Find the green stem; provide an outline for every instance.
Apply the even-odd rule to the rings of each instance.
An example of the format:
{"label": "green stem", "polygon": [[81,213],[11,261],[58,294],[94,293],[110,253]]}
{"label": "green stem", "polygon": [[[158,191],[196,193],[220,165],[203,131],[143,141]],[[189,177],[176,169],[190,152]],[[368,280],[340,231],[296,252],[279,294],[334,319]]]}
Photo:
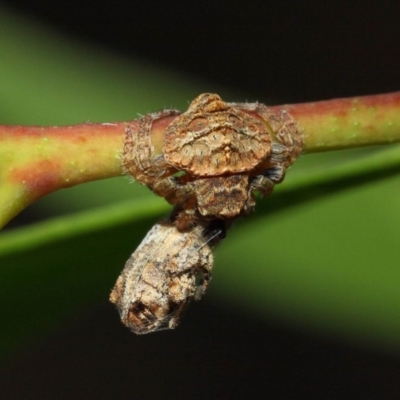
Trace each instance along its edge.
{"label": "green stem", "polygon": [[114,124],[86,124],[63,127],[38,127],[0,126],[0,227],[24,208],[38,198],[59,189],[94,180],[118,176],[122,173],[119,155],[123,144],[124,122]]}
{"label": "green stem", "polygon": [[[86,124],[62,127],[44,127],[0,126],[0,228],[23,209],[38,198],[59,189],[94,180],[118,176],[122,174],[120,155],[123,145],[123,136],[127,123],[120,122],[107,124]],[[273,107],[287,109],[297,122],[304,134],[304,152],[308,153],[400,142],[400,92],[388,94]],[[165,129],[172,119],[170,117],[154,122],[152,136],[154,145],[160,147]],[[129,123],[133,131],[137,130],[138,125],[136,120]]]}
{"label": "green stem", "polygon": [[361,97],[348,98],[276,107],[279,108],[286,108],[296,120],[304,132],[304,152],[308,153],[344,149],[366,146],[388,144],[400,141],[400,92],[386,94]]}

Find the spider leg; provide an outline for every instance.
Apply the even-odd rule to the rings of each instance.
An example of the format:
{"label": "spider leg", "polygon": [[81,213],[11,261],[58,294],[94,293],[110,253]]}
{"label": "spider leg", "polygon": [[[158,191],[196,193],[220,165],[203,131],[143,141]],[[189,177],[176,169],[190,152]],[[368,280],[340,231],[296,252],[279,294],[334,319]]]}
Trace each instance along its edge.
{"label": "spider leg", "polygon": [[190,183],[186,184],[181,184],[176,177],[172,176],[161,179],[157,179],[153,181],[151,188],[156,194],[165,198],[170,204],[175,205],[182,205],[188,201],[192,196],[194,192],[193,186]]}
{"label": "spider leg", "polygon": [[125,130],[124,147],[122,155],[122,162],[125,172],[133,176],[135,180],[151,188],[160,176],[166,175],[170,168],[166,163],[162,154],[154,155],[154,147],[152,141],[152,131],[153,123],[158,120],[163,118],[180,114],[179,110],[167,109],[154,113],[146,114],[139,119],[137,128],[135,130],[131,125],[127,125]]}
{"label": "spider leg", "polygon": [[270,194],[272,191],[274,187],[274,182],[268,177],[263,175],[259,175],[255,177],[254,177],[250,184],[250,192],[252,193],[255,191],[261,192],[262,196],[266,196]]}
{"label": "spider leg", "polygon": [[286,169],[281,165],[276,165],[272,167],[267,169],[266,169],[262,175],[270,180],[274,183],[281,183],[283,180],[285,176]]}
{"label": "spider leg", "polygon": [[263,105],[259,105],[257,111],[262,118],[267,121],[275,135],[278,142],[273,143],[272,148],[271,161],[281,164],[286,168],[290,166],[293,163],[300,153],[302,149],[302,135],[295,121],[286,110],[282,109],[280,110],[278,115],[270,109]]}

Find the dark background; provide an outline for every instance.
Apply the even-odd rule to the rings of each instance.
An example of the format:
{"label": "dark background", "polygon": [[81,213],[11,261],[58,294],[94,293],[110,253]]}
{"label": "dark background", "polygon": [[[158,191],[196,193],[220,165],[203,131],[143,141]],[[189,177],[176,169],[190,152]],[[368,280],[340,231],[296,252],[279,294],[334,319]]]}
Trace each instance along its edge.
{"label": "dark background", "polygon": [[[3,1],[3,5],[46,24],[66,35],[129,57],[142,59],[162,67],[166,67],[204,82],[213,82],[243,93],[251,99],[272,99],[277,102],[299,102],[340,97],[388,92],[399,90],[400,32],[400,1],[349,1],[319,2],[313,1],[173,2],[105,1],[101,2],[79,1]],[[98,398],[137,399],[156,398],[195,399],[288,398],[293,399],[396,398],[400,396],[400,359],[397,355],[377,354],[363,348],[353,348],[296,331],[293,327],[277,326],[275,322],[260,322],[255,317],[244,315],[238,320],[238,314],[207,300],[192,306],[178,330],[158,333],[144,337],[136,337],[119,325],[114,311],[107,303],[60,328],[39,344],[29,349],[1,373],[3,398],[78,399]]]}
{"label": "dark background", "polygon": [[238,1],[220,2],[207,0],[199,2],[164,1],[166,2],[124,0],[92,2],[86,0],[56,2],[40,0],[30,2],[18,0],[1,1],[4,5],[46,23],[60,31],[77,38],[123,54],[129,57],[141,58],[186,74],[237,89],[251,97],[268,97],[277,101],[303,102],[334,97],[359,95],[389,92],[399,88],[398,76],[400,52],[399,39],[400,29],[399,25],[400,5],[398,1],[345,1],[322,2],[306,0],[298,1]]}

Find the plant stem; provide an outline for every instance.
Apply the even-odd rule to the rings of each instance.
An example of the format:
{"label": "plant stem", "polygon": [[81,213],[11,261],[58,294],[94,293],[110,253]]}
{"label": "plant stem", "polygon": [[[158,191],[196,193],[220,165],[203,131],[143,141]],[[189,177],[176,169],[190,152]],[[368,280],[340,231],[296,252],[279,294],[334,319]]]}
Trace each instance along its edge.
{"label": "plant stem", "polygon": [[[87,124],[61,127],[29,127],[0,125],[0,228],[24,208],[38,198],[58,189],[72,186],[84,182],[118,176],[123,172],[120,159],[125,128],[128,123]],[[297,122],[304,135],[304,152],[308,153],[400,142],[400,92],[387,94],[272,107],[278,109],[287,109]],[[155,121],[152,131],[153,144],[158,152],[162,148],[163,132],[174,116]],[[132,132],[138,129],[138,121],[129,122]]]}
{"label": "plant stem", "polygon": [[361,97],[347,98],[324,101],[282,106],[276,108],[286,108],[299,124],[304,133],[304,152],[308,153],[344,149],[366,146],[388,144],[400,141],[400,92],[386,94]]}
{"label": "plant stem", "polygon": [[40,127],[0,126],[0,226],[6,222],[29,204],[38,198],[55,190],[94,180],[121,175],[121,167],[119,157],[123,142],[124,123],[116,124],[86,124],[62,127]]}

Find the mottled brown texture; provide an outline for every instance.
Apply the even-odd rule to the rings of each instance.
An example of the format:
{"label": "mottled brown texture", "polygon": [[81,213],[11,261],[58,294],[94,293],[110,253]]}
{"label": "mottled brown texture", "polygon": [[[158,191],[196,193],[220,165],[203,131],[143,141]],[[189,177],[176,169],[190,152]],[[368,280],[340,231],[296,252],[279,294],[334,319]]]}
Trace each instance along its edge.
{"label": "mottled brown texture", "polygon": [[[175,206],[171,219],[156,224],[127,262],[110,296],[110,301],[117,305],[122,320],[134,333],[141,334],[176,327],[183,312],[192,298],[199,299],[204,293],[210,280],[213,261],[212,246],[224,236],[225,230],[237,216],[249,213],[255,206],[254,191],[267,195],[273,190],[274,184],[282,181],[286,171],[301,151],[302,143],[301,134],[294,121],[284,109],[279,114],[263,105],[256,103],[224,103],[217,94],[202,94],[193,101],[187,111],[182,114],[175,110],[166,110],[143,116],[140,120],[137,135],[128,124],[125,134],[123,161],[124,170]],[[152,128],[155,121],[177,115],[165,129],[162,150],[158,141],[156,147]],[[224,228],[214,228],[222,223]]]}
{"label": "mottled brown texture", "polygon": [[215,229],[209,224],[200,224],[185,232],[180,232],[170,220],[164,220],[154,225],[142,242],[127,262],[110,295],[110,301],[116,305],[119,311],[122,322],[135,333],[143,334],[165,329],[172,329],[177,326],[182,313],[193,298],[197,300],[201,298],[210,282],[213,263],[212,247],[223,237],[223,229],[219,228]]}
{"label": "mottled brown texture", "polygon": [[[280,183],[284,178],[286,170],[294,161],[302,150],[302,135],[295,122],[285,110],[276,111],[258,103],[225,103],[217,94],[202,94],[193,101],[186,112],[180,113],[175,110],[166,110],[153,114],[149,114],[141,118],[138,133],[135,137],[129,126],[127,126],[123,159],[124,169],[138,181],[148,186],[152,191],[180,209],[176,224],[180,230],[185,230],[196,224],[198,219],[233,219],[251,211],[255,204],[254,192],[258,191],[264,196],[270,194],[275,183]],[[153,121],[172,115],[177,117],[165,128],[163,148],[160,154],[155,154],[151,139]]]}
{"label": "mottled brown texture", "polygon": [[138,181],[151,187],[154,181],[160,177],[166,175],[169,171],[168,165],[165,164],[162,154],[155,154],[153,145],[151,139],[151,133],[153,122],[159,119],[180,114],[179,110],[167,109],[157,112],[144,115],[140,120],[138,129],[136,131],[131,129],[129,124],[125,130],[123,155],[122,162],[125,171],[131,175]]}
{"label": "mottled brown texture", "polygon": [[194,188],[197,198],[197,206],[198,210],[203,217],[216,216],[223,219],[231,219],[237,217],[241,212],[254,206],[253,197],[249,191],[249,179],[248,175],[242,174],[223,177],[199,178],[194,181]]}
{"label": "mottled brown texture", "polygon": [[262,121],[244,112],[238,108],[229,106],[217,94],[202,94],[193,101],[186,112],[178,116],[166,129],[164,140],[164,157],[167,163],[196,176],[219,176],[229,174],[234,174],[253,170],[259,163],[264,161],[271,153],[271,139],[266,126]]}

